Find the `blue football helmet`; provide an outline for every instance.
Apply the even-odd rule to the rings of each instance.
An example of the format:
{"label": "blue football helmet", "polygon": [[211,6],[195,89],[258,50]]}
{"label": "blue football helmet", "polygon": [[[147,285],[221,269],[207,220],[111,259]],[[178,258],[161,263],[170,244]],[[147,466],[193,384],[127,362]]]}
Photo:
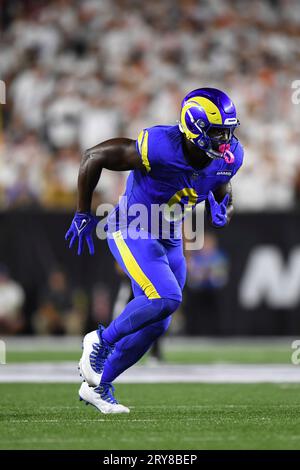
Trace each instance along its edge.
{"label": "blue football helmet", "polygon": [[179,127],[181,132],[185,134],[186,138],[192,142],[207,154],[211,159],[220,158],[224,158],[225,154],[229,150],[234,137],[234,131],[240,124],[237,118],[235,106],[229,97],[223,91],[213,88],[199,88],[189,93],[182,101]]}

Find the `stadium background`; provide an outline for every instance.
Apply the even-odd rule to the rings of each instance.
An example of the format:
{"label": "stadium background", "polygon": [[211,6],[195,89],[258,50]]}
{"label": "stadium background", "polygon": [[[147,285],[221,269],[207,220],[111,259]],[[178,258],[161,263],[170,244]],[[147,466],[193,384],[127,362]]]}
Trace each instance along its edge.
{"label": "stadium background", "polygon": [[[0,338],[7,340],[7,365],[0,370],[0,382],[79,381],[70,371],[80,356],[80,336],[100,322],[107,323],[130,293],[104,241],[96,240],[96,255],[78,257],[68,249],[63,238],[75,210],[77,173],[82,150],[114,136],[136,137],[142,128],[157,124],[172,124],[176,122],[182,97],[192,89],[207,85],[224,89],[236,104],[241,124],[238,134],[245,148],[245,163],[233,183],[236,213],[230,227],[223,231],[208,231],[203,253],[188,253],[188,279],[182,308],[175,315],[163,349],[165,365],[202,364],[204,369],[177,369],[188,380],[223,381],[223,385],[191,384],[169,388],[122,384],[118,388],[144,423],[138,442],[134,422],[110,421],[112,430],[120,437],[116,444],[97,422],[98,416],[73,408],[70,397],[77,394],[77,385],[17,384],[23,407],[10,403],[16,384],[2,384],[2,405],[6,411],[0,418],[9,418],[9,428],[3,430],[0,448],[117,448],[245,448],[299,448],[300,437],[292,431],[299,425],[295,411],[299,404],[299,384],[228,385],[227,381],[300,381],[298,369],[291,365],[292,341],[299,337],[300,282],[299,222],[300,188],[300,105],[292,102],[293,82],[300,79],[300,9],[298,0],[189,0],[140,2],[136,0],[59,0],[37,1],[1,0],[0,5],[1,22],[0,79],[6,83],[6,104],[1,105],[0,168]],[[95,195],[94,208],[101,202],[115,203],[124,186],[127,175],[104,171]],[[149,372],[160,382],[171,370],[154,368]],[[238,369],[222,369],[222,364],[243,365]],[[196,408],[184,407],[186,394]],[[59,374],[55,375],[53,365],[63,361]],[[87,417],[97,431],[90,435]],[[133,373],[141,380],[143,368]],[[157,434],[159,418],[162,431]],[[32,396],[40,398],[33,405]]]}
{"label": "stadium background", "polygon": [[[0,201],[1,213],[0,256],[3,297],[5,280],[10,277],[18,283],[24,294],[15,291],[15,305],[9,313],[2,308],[3,333],[5,329],[4,317],[13,318],[18,309],[22,318],[10,328],[20,333],[62,331],[64,327],[46,327],[43,320],[35,319],[36,312],[42,311],[41,317],[47,316],[50,303],[54,310],[75,313],[67,331],[81,333],[80,325],[86,328],[99,320],[108,322],[116,292],[115,268],[105,244],[97,241],[96,257],[79,259],[67,251],[63,238],[76,204],[76,181],[81,152],[92,145],[118,135],[135,138],[141,128],[157,124],[175,124],[181,100],[188,90],[207,85],[225,89],[236,103],[241,123],[239,135],[245,147],[245,163],[234,183],[234,201],[237,212],[234,222],[226,233],[215,232],[213,243],[220,259],[207,264],[210,274],[201,267],[201,260],[191,261],[190,279],[187,288],[191,294],[174,329],[180,333],[191,331],[198,334],[295,334],[299,328],[298,314],[300,303],[300,261],[297,255],[298,214],[300,197],[299,128],[300,106],[292,103],[292,84],[299,76],[300,9],[297,1],[189,1],[143,3],[135,1],[38,1],[1,1],[2,24],[0,73],[7,90],[7,104],[2,106],[2,125],[0,155]],[[126,175],[106,171],[102,176],[95,198],[94,208],[102,201],[115,203],[124,186]],[[54,270],[61,272],[53,279],[69,299],[65,303],[56,297],[48,280]],[[255,263],[257,276],[263,285],[260,289],[249,273]]]}

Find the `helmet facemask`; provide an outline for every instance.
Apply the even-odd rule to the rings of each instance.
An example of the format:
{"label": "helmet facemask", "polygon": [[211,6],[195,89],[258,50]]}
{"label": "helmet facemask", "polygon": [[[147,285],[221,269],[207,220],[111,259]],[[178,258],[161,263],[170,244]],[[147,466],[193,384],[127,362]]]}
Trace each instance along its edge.
{"label": "helmet facemask", "polygon": [[210,158],[214,159],[219,158],[225,158],[225,154],[229,151],[234,137],[234,133],[235,129],[240,125],[238,120],[236,124],[227,126],[222,125],[215,125],[211,124],[205,125],[204,121],[199,120],[194,123],[196,127],[199,131],[199,137],[191,139],[192,142],[207,154]]}

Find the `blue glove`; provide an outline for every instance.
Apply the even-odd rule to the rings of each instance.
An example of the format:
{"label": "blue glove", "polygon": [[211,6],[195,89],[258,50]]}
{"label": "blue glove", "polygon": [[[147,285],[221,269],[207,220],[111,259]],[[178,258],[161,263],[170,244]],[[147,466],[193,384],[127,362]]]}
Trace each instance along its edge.
{"label": "blue glove", "polygon": [[212,191],[210,191],[208,197],[210,208],[212,222],[215,227],[222,227],[226,225],[227,223],[227,208],[230,197],[231,196],[227,193],[221,203],[218,203],[215,199],[214,195]]}
{"label": "blue glove", "polygon": [[76,212],[70,227],[65,236],[65,240],[67,240],[71,237],[69,248],[73,248],[72,247],[75,241],[78,237],[78,247],[77,254],[81,255],[83,247],[84,241],[85,240],[88,246],[89,252],[91,255],[94,254],[94,245],[92,237],[92,232],[98,221],[97,217],[89,213],[82,213]]}

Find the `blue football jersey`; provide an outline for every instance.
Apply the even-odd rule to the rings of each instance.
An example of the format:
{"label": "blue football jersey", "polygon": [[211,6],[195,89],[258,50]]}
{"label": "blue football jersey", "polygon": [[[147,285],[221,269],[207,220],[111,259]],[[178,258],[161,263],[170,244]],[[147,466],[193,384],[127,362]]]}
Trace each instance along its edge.
{"label": "blue football jersey", "polygon": [[[110,232],[110,224],[115,229],[127,228],[129,224],[135,223],[137,228],[144,230],[159,238],[167,238],[174,242],[180,237],[182,217],[177,212],[173,213],[171,209],[175,203],[183,209],[191,209],[208,197],[209,191],[213,191],[221,185],[228,183],[242,165],[243,159],[243,148],[238,139],[234,138],[230,150],[235,158],[233,163],[228,163],[222,158],[212,160],[210,164],[203,169],[195,169],[187,161],[183,151],[182,142],[182,134],[177,125],[173,126],[156,126],[142,130],[136,142],[136,148],[142,160],[146,171],[132,170],[128,176],[126,190],[119,203],[108,217],[108,226]],[[165,220],[166,224],[160,222],[157,226],[157,214],[162,206],[160,217]],[[142,204],[143,215],[139,213]]]}

